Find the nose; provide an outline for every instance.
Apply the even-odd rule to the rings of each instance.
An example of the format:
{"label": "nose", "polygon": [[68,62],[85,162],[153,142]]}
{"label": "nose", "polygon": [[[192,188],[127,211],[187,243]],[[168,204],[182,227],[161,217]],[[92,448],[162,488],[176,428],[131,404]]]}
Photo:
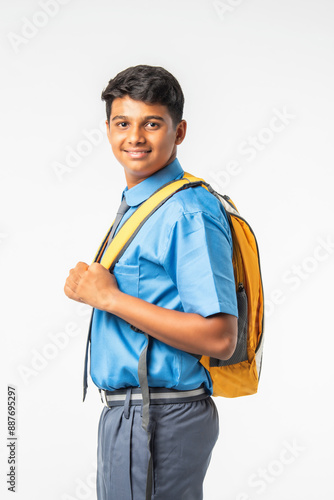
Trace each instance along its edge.
{"label": "nose", "polygon": [[130,144],[141,144],[146,142],[146,141],[142,128],[138,125],[130,127],[127,137],[127,142]]}

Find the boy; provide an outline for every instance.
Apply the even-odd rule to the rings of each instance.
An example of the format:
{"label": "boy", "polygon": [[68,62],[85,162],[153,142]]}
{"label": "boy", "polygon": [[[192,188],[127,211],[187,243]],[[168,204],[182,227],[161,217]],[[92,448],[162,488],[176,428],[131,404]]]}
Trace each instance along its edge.
{"label": "boy", "polygon": [[[112,274],[96,261],[90,265],[80,262],[70,272],[63,290],[69,298],[91,305],[93,309],[91,324],[91,378],[99,389],[105,405],[99,421],[97,490],[98,500],[141,500],[152,498],[156,500],[199,500],[203,498],[202,486],[213,448],[218,436],[218,414],[212,398],[212,384],[209,374],[195,355],[205,355],[221,359],[230,359],[236,346],[238,313],[232,262],[232,242],[228,221],[224,210],[213,195],[200,186],[177,192],[148,219],[115,266]],[[161,67],[140,65],[126,69],[111,79],[101,97],[106,103],[108,137],[114,155],[123,167],[127,185],[123,192],[120,210],[121,223],[115,222],[112,232],[120,227],[150,195],[165,184],[183,176],[183,170],[177,158],[177,147],[185,138],[187,123],[182,119],[184,99],[181,88],[174,76]]]}

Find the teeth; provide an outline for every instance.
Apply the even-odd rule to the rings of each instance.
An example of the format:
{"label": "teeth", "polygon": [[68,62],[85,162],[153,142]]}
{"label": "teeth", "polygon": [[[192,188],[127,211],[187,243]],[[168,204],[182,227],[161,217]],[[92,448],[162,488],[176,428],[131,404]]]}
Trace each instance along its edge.
{"label": "teeth", "polygon": [[132,155],[139,155],[144,153],[148,153],[148,151],[140,151],[134,152],[130,151],[128,152]]}

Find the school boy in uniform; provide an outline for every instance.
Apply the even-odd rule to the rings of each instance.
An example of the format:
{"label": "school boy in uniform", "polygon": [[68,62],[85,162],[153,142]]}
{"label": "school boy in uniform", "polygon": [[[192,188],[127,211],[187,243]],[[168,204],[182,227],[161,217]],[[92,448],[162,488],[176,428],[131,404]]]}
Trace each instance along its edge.
{"label": "school boy in uniform", "polygon": [[[202,485],[219,432],[218,414],[212,398],[212,383],[209,374],[199,361],[198,354],[223,359],[230,358],[236,346],[238,313],[232,262],[232,239],[226,214],[217,199],[202,186],[181,190],[164,203],[144,224],[111,272],[97,262],[90,264],[80,262],[70,271],[64,289],[69,298],[92,306],[90,361],[90,376],[100,391],[105,405],[101,413],[98,430],[98,455],[97,500],[199,500],[203,498]],[[177,147],[185,139],[187,124],[182,118],[184,98],[180,85],[173,75],[161,67],[141,65],[124,70],[111,79],[102,94],[107,114],[106,127],[113,154],[124,169],[126,183],[119,212],[120,223],[116,218],[112,232],[117,231],[144,201],[164,184],[181,178],[184,172],[177,158]],[[193,145],[200,148],[219,148],[216,143]],[[203,127],[211,126],[209,110]]]}

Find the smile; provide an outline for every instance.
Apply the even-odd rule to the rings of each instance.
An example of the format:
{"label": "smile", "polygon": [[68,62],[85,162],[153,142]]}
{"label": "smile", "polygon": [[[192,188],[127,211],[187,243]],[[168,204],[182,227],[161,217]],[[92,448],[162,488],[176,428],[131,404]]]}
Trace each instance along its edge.
{"label": "smile", "polygon": [[125,153],[131,157],[136,158],[142,158],[148,155],[151,151],[152,150],[124,150]]}

